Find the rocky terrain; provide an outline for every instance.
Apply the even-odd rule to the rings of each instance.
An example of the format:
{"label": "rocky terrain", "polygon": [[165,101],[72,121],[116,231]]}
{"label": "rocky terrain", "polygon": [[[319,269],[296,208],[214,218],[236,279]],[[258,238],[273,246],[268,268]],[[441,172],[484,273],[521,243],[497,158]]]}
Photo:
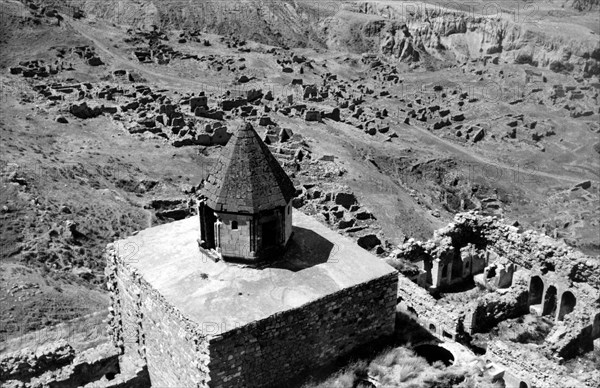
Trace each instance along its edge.
{"label": "rocky terrain", "polygon": [[[460,213],[472,210],[558,241],[596,265],[600,251],[599,140],[600,57],[598,1],[590,0],[490,4],[485,2],[331,2],[250,0],[246,2],[112,1],[28,1],[0,0],[0,163],[0,310],[0,337],[8,344],[28,333],[106,310],[107,303],[102,252],[107,243],[145,228],[194,215],[198,189],[219,152],[241,120],[251,121],[293,180],[298,191],[292,205],[353,239],[362,247],[390,261],[409,278],[417,271],[407,254]],[[584,269],[561,268],[566,251],[518,261],[526,270],[541,265],[579,276]],[[582,280],[598,288],[598,273],[591,270]],[[136,257],[136,246],[118,247]]]}

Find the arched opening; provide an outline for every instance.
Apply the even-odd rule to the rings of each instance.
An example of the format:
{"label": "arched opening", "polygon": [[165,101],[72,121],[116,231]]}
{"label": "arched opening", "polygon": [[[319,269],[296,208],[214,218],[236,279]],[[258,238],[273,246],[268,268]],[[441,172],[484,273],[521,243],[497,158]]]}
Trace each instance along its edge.
{"label": "arched opening", "polygon": [[543,292],[543,287],[544,287],[542,279],[538,276],[533,276],[531,279],[529,289],[529,305],[536,305],[541,304],[542,300]]}
{"label": "arched opening", "polygon": [[559,312],[558,316],[558,320],[563,320],[564,316],[572,312],[576,304],[576,299],[574,295],[571,291],[566,291],[562,294],[561,298]]}
{"label": "arched opening", "polygon": [[411,306],[407,306],[407,309],[406,310],[416,318],[418,318],[418,314],[415,309]]}
{"label": "arched opening", "polygon": [[233,230],[237,230],[238,228],[238,222],[236,221],[232,221],[231,225],[231,229]]}
{"label": "arched opening", "polygon": [[424,265],[424,269],[426,274],[426,280],[425,280],[428,285],[431,285],[433,280],[432,277],[432,264],[431,260],[424,259],[423,261]]}
{"label": "arched opening", "polygon": [[600,313],[597,313],[595,317],[593,322],[592,331],[592,337],[593,339],[597,338],[600,338]]}
{"label": "arched opening", "polygon": [[437,361],[441,361],[444,365],[449,366],[453,364],[455,359],[451,352],[446,349],[436,345],[424,344],[425,345],[420,345],[414,348],[415,353],[420,356],[426,359],[428,363],[432,364]]}
{"label": "arched opening", "polygon": [[519,385],[519,388],[528,388],[528,384],[522,381],[521,381]]}
{"label": "arched opening", "polygon": [[544,299],[543,310],[542,315],[549,315],[554,316],[556,312],[557,304],[557,291],[555,286],[549,286],[546,292]]}
{"label": "arched opening", "polygon": [[463,275],[463,263],[461,259],[459,254],[455,254],[455,255],[452,262],[452,272],[451,276],[452,280],[461,279],[462,279]]}
{"label": "arched opening", "polygon": [[262,238],[263,248],[265,248],[276,245],[278,242],[279,237],[278,234],[279,231],[277,222],[274,220],[262,223]]}
{"label": "arched opening", "polygon": [[429,324],[429,330],[435,333],[436,331],[436,326],[433,324]]}

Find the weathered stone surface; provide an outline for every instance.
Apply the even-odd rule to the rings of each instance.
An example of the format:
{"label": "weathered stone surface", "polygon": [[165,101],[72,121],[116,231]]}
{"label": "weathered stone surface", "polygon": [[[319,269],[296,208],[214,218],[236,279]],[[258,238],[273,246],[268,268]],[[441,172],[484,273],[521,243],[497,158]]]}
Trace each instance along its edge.
{"label": "weathered stone surface", "polygon": [[[198,222],[192,218],[145,230],[130,238],[110,245],[107,252],[107,276],[112,303],[110,318],[113,340],[126,354],[135,355],[145,359],[153,386],[196,386],[249,387],[284,386],[287,380],[331,361],[358,346],[394,332],[396,296],[398,279],[396,272],[387,265],[313,219],[298,212],[294,212],[295,225],[294,240],[276,267],[259,269],[248,268],[202,258],[203,250],[198,251]],[[139,248],[135,259],[120,255],[117,247],[123,244],[133,244]],[[164,244],[177,235],[178,245]],[[303,284],[303,292],[296,294],[295,284]],[[218,305],[212,304],[215,291],[219,294]],[[219,278],[232,279],[224,283]]]}
{"label": "weathered stone surface", "polygon": [[196,97],[191,97],[189,101],[190,105],[190,109],[193,113],[196,109],[196,108],[201,107],[207,108],[208,106],[208,100],[206,96],[198,96]]}
{"label": "weathered stone surface", "polygon": [[360,246],[365,249],[370,250],[377,246],[381,244],[380,240],[376,235],[372,234],[367,234],[369,235],[362,236],[358,238],[357,243]]}
{"label": "weathered stone surface", "polygon": [[321,121],[321,115],[319,111],[312,110],[309,110],[305,111],[305,121],[310,122],[316,121],[317,122]]}
{"label": "weathered stone surface", "polygon": [[337,193],[335,196],[335,203],[342,206],[347,209],[350,209],[351,206],[356,204],[358,203],[356,198],[353,193],[345,193],[341,192],[343,193]]}
{"label": "weathered stone surface", "polygon": [[62,367],[70,363],[75,357],[75,351],[66,341],[62,340],[44,346],[37,349],[32,349],[26,348],[18,352],[6,354],[0,358],[0,381],[7,380],[26,380],[50,370],[54,370]]}
{"label": "weathered stone surface", "polygon": [[[274,157],[254,129],[251,124],[245,123],[237,129],[232,138],[223,151],[212,172],[207,178],[203,192],[211,209],[218,211],[236,212],[240,210],[253,213],[262,210],[273,209],[277,207],[285,207],[294,196],[295,190],[293,184],[279,163]],[[248,165],[248,160],[253,160],[252,164]]]}
{"label": "weathered stone surface", "polygon": [[73,104],[70,108],[70,112],[75,116],[79,118],[85,119],[92,118],[96,117],[102,114],[102,110],[100,106],[93,107],[89,107],[85,101],[80,104]]}

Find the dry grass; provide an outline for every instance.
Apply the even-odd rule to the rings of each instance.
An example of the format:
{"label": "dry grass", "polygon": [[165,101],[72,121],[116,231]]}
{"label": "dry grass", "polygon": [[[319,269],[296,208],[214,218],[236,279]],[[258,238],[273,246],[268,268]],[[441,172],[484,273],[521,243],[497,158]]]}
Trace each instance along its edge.
{"label": "dry grass", "polygon": [[301,388],[351,388],[355,387],[360,378],[366,376],[366,372],[378,380],[381,387],[390,388],[409,388],[453,387],[468,388],[500,388],[484,377],[479,376],[476,370],[470,370],[461,366],[454,366],[446,367],[440,362],[429,365],[425,359],[415,354],[411,349],[404,347],[398,347],[385,350],[369,362],[363,360],[352,363],[327,379],[318,383],[307,383]]}

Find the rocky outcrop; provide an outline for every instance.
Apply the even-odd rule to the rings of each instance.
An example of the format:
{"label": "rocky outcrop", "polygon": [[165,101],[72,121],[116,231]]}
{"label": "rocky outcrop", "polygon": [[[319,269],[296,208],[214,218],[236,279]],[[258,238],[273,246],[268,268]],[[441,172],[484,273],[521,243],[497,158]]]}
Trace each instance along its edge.
{"label": "rocky outcrop", "polygon": [[[363,28],[363,42],[368,40],[385,56],[407,62],[419,61],[420,57],[427,55],[441,59],[452,59],[461,62],[486,56],[496,56],[509,63],[525,63],[558,71],[576,72],[588,77],[600,74],[599,44],[593,39],[581,39],[587,32],[584,27],[578,36],[567,36],[531,27],[537,25],[536,20],[513,20],[517,16],[510,17],[500,11],[496,14],[485,17],[476,12],[464,12],[436,7],[428,7],[418,3],[413,6],[415,12],[408,12],[408,7],[376,3],[357,3],[349,9],[355,12],[378,16],[383,19],[366,22]],[[535,18],[529,14],[522,14],[520,19]],[[334,43],[339,40],[329,38]]]}

